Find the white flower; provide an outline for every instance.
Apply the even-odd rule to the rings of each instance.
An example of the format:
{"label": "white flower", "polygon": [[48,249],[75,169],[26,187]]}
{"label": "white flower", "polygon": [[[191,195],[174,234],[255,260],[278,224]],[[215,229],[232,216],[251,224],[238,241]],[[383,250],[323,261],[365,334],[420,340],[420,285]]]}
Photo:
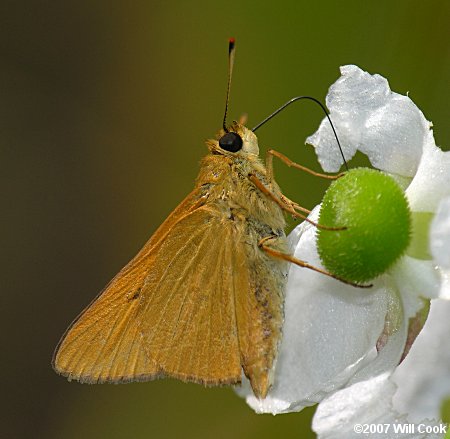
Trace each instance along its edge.
{"label": "white flower", "polygon": [[[371,438],[389,439],[394,438],[443,438],[445,426],[439,420],[441,403],[450,393],[450,352],[449,348],[450,332],[450,302],[443,299],[433,299],[431,305],[430,314],[424,327],[418,336],[405,360],[395,369],[356,383],[329,395],[319,404],[313,420],[313,428],[321,439],[354,439],[362,437],[354,429],[357,424],[390,426],[380,434],[369,434]],[[409,434],[399,429],[413,423],[415,427],[409,428]]]}
{"label": "white flower", "polygon": [[[286,292],[284,333],[275,375],[275,383],[266,399],[258,400],[245,385],[240,392],[255,411],[275,414],[295,411],[320,402],[312,425],[319,437],[350,438],[354,423],[383,422],[417,422],[429,418],[427,425],[434,425],[439,419],[439,409],[442,399],[450,393],[450,319],[440,314],[450,315],[450,303],[437,297],[450,299],[450,152],[444,152],[435,145],[431,125],[409,98],[390,91],[387,80],[378,75],[371,75],[354,66],[341,67],[342,76],[331,86],[326,102],[348,161],[359,150],[368,156],[373,166],[392,175],[404,189],[412,211],[413,227],[413,240],[406,253],[390,271],[375,279],[371,290],[360,290],[306,269],[291,265]],[[306,140],[315,146],[323,170],[337,172],[343,163],[328,121],[324,119],[316,133]],[[315,227],[303,222],[288,236],[295,256],[321,268],[316,246]],[[412,345],[426,318],[429,299],[433,299],[428,319],[416,342]],[[416,431],[417,435],[401,435],[397,437],[429,437]],[[317,206],[310,217],[317,220]],[[379,437],[396,437],[392,432]],[[399,364],[411,347],[409,355]]]}

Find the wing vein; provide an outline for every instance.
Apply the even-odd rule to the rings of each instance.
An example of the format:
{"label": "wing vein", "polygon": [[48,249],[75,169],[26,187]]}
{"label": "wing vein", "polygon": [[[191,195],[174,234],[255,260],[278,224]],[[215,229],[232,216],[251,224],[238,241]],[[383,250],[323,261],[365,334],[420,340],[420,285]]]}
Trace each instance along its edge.
{"label": "wing vein", "polygon": [[[200,252],[202,246],[198,246],[196,250],[194,257],[192,257],[186,265],[181,275],[171,289],[170,295],[167,299],[163,309],[161,310],[158,322],[154,325],[154,329],[152,337],[147,340],[151,343],[153,337],[163,320],[165,316],[165,312],[174,295],[180,284],[185,278],[185,273],[189,271],[191,268],[196,255]],[[180,255],[182,250],[186,248],[188,244],[198,236],[202,234],[202,232],[200,232],[193,236],[192,236],[180,250],[178,250],[175,256],[172,260],[170,266],[173,264]],[[167,267],[157,284],[153,290],[153,296],[157,296],[154,292],[158,290],[165,277],[168,272],[168,268]],[[150,301],[145,308],[146,312],[149,308]],[[204,239],[201,244],[202,244],[206,241]]]}

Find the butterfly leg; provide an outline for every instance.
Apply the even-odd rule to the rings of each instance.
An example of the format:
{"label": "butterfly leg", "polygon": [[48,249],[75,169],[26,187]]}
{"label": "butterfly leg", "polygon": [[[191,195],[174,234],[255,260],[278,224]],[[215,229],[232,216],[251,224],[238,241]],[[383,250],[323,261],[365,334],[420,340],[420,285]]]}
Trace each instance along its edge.
{"label": "butterfly leg", "polygon": [[268,188],[264,184],[261,180],[260,180],[253,174],[249,174],[248,178],[249,178],[256,187],[269,198],[279,205],[281,209],[292,215],[293,217],[302,219],[308,222],[316,227],[320,229],[333,231],[344,230],[347,228],[345,227],[328,227],[317,223],[311,220],[304,215],[295,211],[294,205],[297,204],[292,202],[285,197],[280,199]]}
{"label": "butterfly leg", "polygon": [[291,200],[283,194],[281,194],[280,199],[287,204],[292,206],[295,210],[299,210],[305,213],[310,214],[311,212],[312,211],[301,206],[297,203]]}
{"label": "butterfly leg", "polygon": [[299,164],[292,161],[288,157],[281,153],[275,150],[271,149],[266,152],[266,167],[269,181],[272,181],[274,177],[273,164],[273,156],[278,158],[289,167],[292,167],[301,170],[310,174],[314,176],[330,180],[335,180],[345,175],[345,173],[340,173],[335,175],[331,175],[319,173]]}
{"label": "butterfly leg", "polygon": [[259,241],[258,246],[260,249],[270,256],[274,258],[281,259],[299,266],[305,268],[315,271],[322,274],[333,278],[339,281],[352,286],[360,288],[368,288],[372,287],[372,284],[368,285],[363,285],[354,283],[341,278],[321,268],[312,265],[302,260],[296,258],[288,254],[275,249],[266,243],[278,239],[278,237],[274,236],[269,236],[264,238]]}
{"label": "butterfly leg", "polygon": [[[296,163],[291,160],[283,154],[275,150],[271,149],[266,152],[266,163],[267,177],[269,184],[269,189],[272,190],[272,183],[274,180],[274,174],[273,157],[277,157],[287,165],[287,166],[296,168],[318,177],[333,180],[337,179],[346,174],[342,173],[335,175],[331,175],[319,173],[312,170],[306,167]],[[305,213],[309,214],[311,211],[301,206],[297,203],[289,199],[289,198],[282,194],[281,197],[284,202],[291,205],[294,209],[299,210]]]}

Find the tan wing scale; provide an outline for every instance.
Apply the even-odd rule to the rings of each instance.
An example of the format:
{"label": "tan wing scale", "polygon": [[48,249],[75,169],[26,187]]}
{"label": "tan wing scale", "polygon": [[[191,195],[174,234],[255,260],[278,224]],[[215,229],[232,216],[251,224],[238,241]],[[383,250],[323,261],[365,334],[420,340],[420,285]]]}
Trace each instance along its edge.
{"label": "tan wing scale", "polygon": [[230,220],[220,212],[205,206],[192,213],[189,217],[175,225],[173,229],[159,248],[155,256],[158,260],[145,282],[143,292],[141,326],[145,349],[149,357],[159,365],[165,374],[181,379],[208,384],[239,383],[241,378],[241,362],[235,308],[235,294],[249,294],[249,283],[244,291],[235,291],[234,275],[247,275],[247,265],[238,270],[234,262],[234,245],[240,245],[233,234],[233,227]]}

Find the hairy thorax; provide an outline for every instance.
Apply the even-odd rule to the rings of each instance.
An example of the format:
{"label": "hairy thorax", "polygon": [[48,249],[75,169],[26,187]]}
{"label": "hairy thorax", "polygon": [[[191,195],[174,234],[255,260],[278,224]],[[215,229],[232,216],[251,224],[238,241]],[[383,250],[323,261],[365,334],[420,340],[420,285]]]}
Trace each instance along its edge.
{"label": "hairy thorax", "polygon": [[248,221],[264,226],[278,235],[284,231],[285,223],[283,213],[279,206],[258,190],[248,178],[249,174],[253,174],[259,179],[277,196],[282,195],[278,186],[275,182],[269,184],[264,166],[256,155],[248,155],[244,161],[240,157],[232,158],[221,155],[209,154],[201,161],[201,169],[196,181],[196,186],[202,188],[202,192],[207,198],[207,203],[212,203],[220,209],[226,210],[225,214],[243,217]]}

